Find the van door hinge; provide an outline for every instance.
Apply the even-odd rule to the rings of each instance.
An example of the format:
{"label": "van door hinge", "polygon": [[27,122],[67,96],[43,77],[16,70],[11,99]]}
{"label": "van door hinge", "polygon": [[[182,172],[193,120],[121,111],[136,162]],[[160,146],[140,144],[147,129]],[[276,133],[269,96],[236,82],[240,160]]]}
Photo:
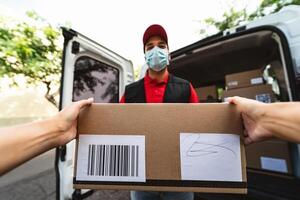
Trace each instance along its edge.
{"label": "van door hinge", "polygon": [[75,189],[72,195],[72,200],[82,200],[90,196],[94,193],[94,190],[90,190],[82,194],[82,191],[79,189]]}
{"label": "van door hinge", "polygon": [[67,151],[66,145],[64,145],[60,147],[60,159],[61,161],[65,161],[66,160],[65,156],[66,158],[66,149]]}
{"label": "van door hinge", "polygon": [[81,190],[77,189],[75,189],[72,195],[72,200],[82,200],[83,199],[81,195]]}
{"label": "van door hinge", "polygon": [[75,54],[79,53],[80,49],[80,43],[75,41],[73,41],[72,44],[72,48],[71,52],[74,54]]}
{"label": "van door hinge", "polygon": [[238,32],[246,30],[246,26],[241,26],[237,28],[236,27],[236,32]]}

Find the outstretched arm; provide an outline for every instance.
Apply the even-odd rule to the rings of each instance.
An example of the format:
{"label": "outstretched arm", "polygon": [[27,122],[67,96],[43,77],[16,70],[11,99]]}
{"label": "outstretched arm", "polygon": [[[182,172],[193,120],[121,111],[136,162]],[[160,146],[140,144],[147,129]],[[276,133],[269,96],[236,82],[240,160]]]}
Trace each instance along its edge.
{"label": "outstretched arm", "polygon": [[89,105],[93,102],[92,98],[76,102],[75,102],[65,108],[53,117],[42,121],[39,121],[17,126],[4,128],[0,128],[0,175],[1,175],[10,170],[38,155],[53,148],[67,143],[76,137],[77,119],[79,113],[81,109]]}
{"label": "outstretched arm", "polygon": [[236,105],[238,109],[242,114],[242,116],[245,128],[245,143],[248,144],[268,139],[274,137],[293,142],[300,143],[300,102],[271,103],[270,104],[262,103],[257,101],[239,97],[231,97],[233,98],[228,98],[228,102]]}

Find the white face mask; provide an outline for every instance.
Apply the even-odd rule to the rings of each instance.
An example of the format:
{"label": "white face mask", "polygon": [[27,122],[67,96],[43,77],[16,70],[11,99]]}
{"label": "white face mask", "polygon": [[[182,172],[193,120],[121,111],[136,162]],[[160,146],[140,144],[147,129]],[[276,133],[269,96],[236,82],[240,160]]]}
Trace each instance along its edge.
{"label": "white face mask", "polygon": [[147,65],[153,70],[158,72],[166,68],[167,65],[169,65],[169,54],[167,50],[168,49],[162,49],[156,46],[155,47],[145,53],[145,57]]}

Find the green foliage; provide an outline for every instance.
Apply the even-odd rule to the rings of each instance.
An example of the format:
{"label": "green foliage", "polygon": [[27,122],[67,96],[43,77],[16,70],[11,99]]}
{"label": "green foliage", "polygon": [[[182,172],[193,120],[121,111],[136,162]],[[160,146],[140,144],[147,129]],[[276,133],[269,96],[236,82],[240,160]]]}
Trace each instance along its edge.
{"label": "green foliage", "polygon": [[245,9],[241,10],[242,11],[237,11],[233,8],[230,8],[229,12],[225,12],[223,15],[223,19],[222,21],[218,21],[213,18],[208,18],[204,20],[204,24],[205,23],[209,25],[214,26],[220,31],[225,30],[229,27],[233,27],[237,25],[235,24],[239,24],[244,21],[247,20],[247,15]]}
{"label": "green foliage", "polygon": [[[234,7],[231,7],[228,12],[226,12],[222,15],[222,19],[221,20],[217,20],[213,18],[208,18],[203,20],[202,22],[207,25],[215,28],[219,31],[223,31],[227,29],[241,25],[244,23],[255,19],[261,17],[278,11],[285,6],[292,5],[300,5],[300,0],[263,0],[257,9],[257,10],[250,14],[246,12],[246,8],[239,10],[234,9]],[[201,35],[206,33],[205,29],[200,31]]]}
{"label": "green foliage", "polygon": [[[5,76],[15,80],[14,78],[18,75],[24,75],[27,83],[35,85],[44,84],[47,88],[46,98],[55,105],[57,104],[54,98],[55,94],[50,94],[51,88],[58,86],[60,80],[61,62],[62,51],[61,42],[61,35],[58,28],[53,27],[35,13],[31,11],[26,13],[29,18],[29,21],[22,21],[0,16],[0,78]],[[17,85],[16,80],[13,85]]]}
{"label": "green foliage", "polygon": [[142,69],[142,65],[140,66],[138,66],[138,67],[134,69],[134,76],[135,80],[134,78],[135,81],[139,79],[141,70]]}
{"label": "green foliage", "polygon": [[289,5],[300,5],[300,0],[263,0],[260,6],[255,13],[253,13],[254,16],[252,17],[259,17],[264,16],[271,13],[277,12],[282,8]]}

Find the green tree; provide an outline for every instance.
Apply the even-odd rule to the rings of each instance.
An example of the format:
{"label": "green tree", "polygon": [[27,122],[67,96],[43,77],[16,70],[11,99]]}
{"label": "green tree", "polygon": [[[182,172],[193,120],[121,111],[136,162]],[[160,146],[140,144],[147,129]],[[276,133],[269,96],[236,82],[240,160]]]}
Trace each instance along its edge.
{"label": "green tree", "polygon": [[58,94],[58,90],[60,78],[62,49],[61,41],[62,41],[60,30],[57,28],[52,26],[34,12],[31,11],[26,13],[28,17],[27,21],[13,19],[8,17],[0,16],[0,78],[7,77],[11,78],[14,81],[11,87],[18,86],[16,79],[17,75],[23,75],[27,85],[37,85],[44,84],[47,89],[46,91],[45,98],[50,102],[56,106],[58,105],[55,98]]}
{"label": "green tree", "polygon": [[229,11],[223,13],[221,21],[211,17],[203,20],[200,22],[206,25],[206,27],[200,30],[200,34],[206,35],[205,34],[207,33],[205,29],[211,27],[216,29],[219,31],[223,31],[230,28],[238,26],[250,21],[258,18],[278,11],[285,6],[290,5],[300,5],[300,0],[262,0],[260,4],[257,9],[253,12],[251,13],[247,13],[246,8],[245,8],[241,10],[237,10],[233,7],[230,8]]}
{"label": "green tree", "polygon": [[134,69],[134,75],[135,81],[139,79],[142,67],[142,65],[139,66]]}

